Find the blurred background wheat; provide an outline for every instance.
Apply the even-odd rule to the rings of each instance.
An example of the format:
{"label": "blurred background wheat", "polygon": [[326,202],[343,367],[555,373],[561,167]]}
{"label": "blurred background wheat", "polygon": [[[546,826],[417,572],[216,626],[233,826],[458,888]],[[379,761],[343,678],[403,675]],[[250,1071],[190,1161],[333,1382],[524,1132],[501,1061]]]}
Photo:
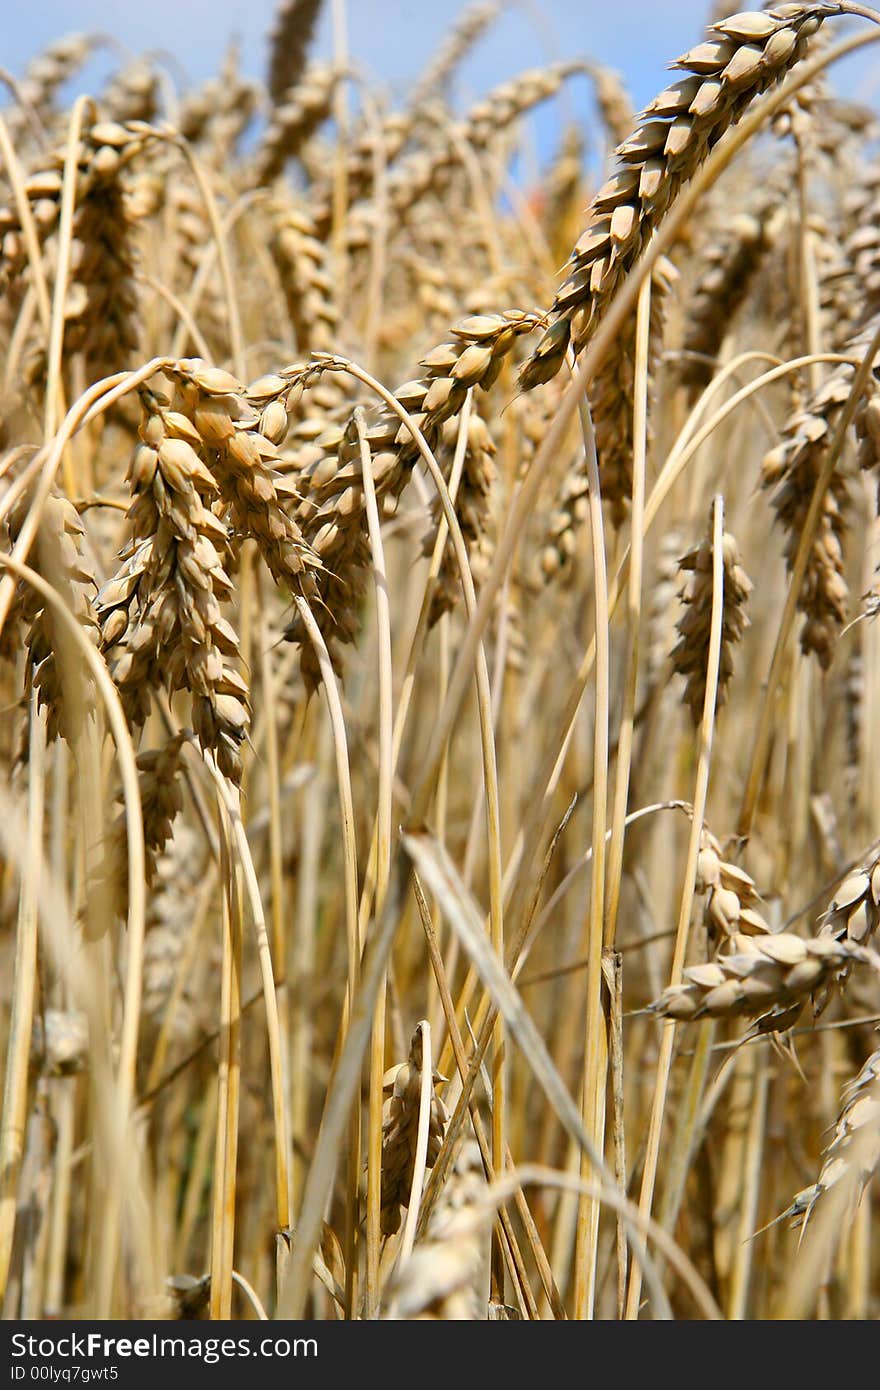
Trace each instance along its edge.
{"label": "blurred background wheat", "polygon": [[121,44],[97,4],[68,7],[82,33],[37,35],[43,12],[21,19],[13,46],[47,40],[8,72],[0,124],[0,681],[0,903],[5,1071],[0,1149],[0,1280],[5,1318],[254,1318],[877,1317],[880,1260],[871,1179],[880,1159],[880,787],[877,509],[880,436],[880,173],[874,79],[879,18],[856,4],[804,3],[734,14],[730,5],[628,6],[585,26],[582,7],[481,3],[423,8],[284,0],[261,53],[253,22],[226,47],[222,7],[186,6],[177,29],[128,14]]}

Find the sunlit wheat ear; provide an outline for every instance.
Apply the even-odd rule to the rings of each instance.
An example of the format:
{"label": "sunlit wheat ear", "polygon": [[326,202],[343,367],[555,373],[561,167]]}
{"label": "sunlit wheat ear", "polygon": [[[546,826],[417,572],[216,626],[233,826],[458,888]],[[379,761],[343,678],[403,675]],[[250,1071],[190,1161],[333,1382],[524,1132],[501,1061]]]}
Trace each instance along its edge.
{"label": "sunlit wheat ear", "polygon": [[704,827],[701,837],[696,886],[698,892],[705,895],[704,919],[710,941],[723,943],[728,939],[739,935],[761,937],[770,934],[771,928],[758,909],[761,897],[751,876],[739,866],[725,859],[721,843]]}
{"label": "sunlit wheat ear", "polygon": [[618,149],[618,168],[593,201],[589,221],[569,260],[569,275],[555,296],[551,327],[521,372],[521,384],[526,390],[556,374],[563,362],[570,341],[577,352],[586,344],[610,302],[683,185],[692,178],[723,133],[742,116],[751,101],[777,82],[805,55],[807,42],[833,8],[823,4],[803,4],[770,13],[743,13],[714,26],[706,41],[672,64],[686,75],[651,102],[643,113],[644,121]]}
{"label": "sunlit wheat ear", "polygon": [[[830,376],[784,424],[781,443],[765,455],[762,465],[762,486],[773,491],[772,503],[778,523],[786,533],[785,554],[791,568],[814,488],[825,462],[853,384],[854,368],[846,364],[835,367]],[[839,459],[823,501],[819,525],[809,556],[805,580],[799,596],[799,610],[805,615],[800,637],[803,651],[814,654],[824,670],[832,663],[836,642],[849,613],[849,590],[846,577],[845,548],[851,504],[851,492],[844,461]],[[850,328],[841,349],[856,360],[865,355],[876,330],[880,308],[880,244],[869,220],[850,231],[843,248],[852,272],[852,299],[845,294],[840,337]],[[880,441],[880,402],[873,372],[856,407],[854,426],[859,445],[858,464],[864,471],[876,471]],[[875,206],[876,197],[868,188],[855,198],[852,209],[864,211]]]}
{"label": "sunlit wheat ear", "polygon": [[130,554],[115,577],[104,586],[97,599],[105,650],[130,723],[137,729],[143,726],[151,708],[151,691],[187,689],[192,696],[192,725],[203,747],[213,751],[224,774],[238,781],[241,770],[239,750],[249,723],[246,684],[233,663],[238,655],[238,639],[220,607],[233,590],[220,556],[230,533],[209,507],[219,487],[197,452],[202,440],[189,420],[171,407],[168,399],[155,393],[144,392],[140,443],[136,448],[128,472],[133,499],[129,514],[133,542]]}
{"label": "sunlit wheat ear", "polygon": [[869,1056],[857,1076],[847,1084],[843,1094],[843,1105],[836,1123],[832,1140],[825,1151],[822,1165],[816,1182],[796,1194],[791,1205],[779,1219],[792,1217],[792,1225],[805,1227],[813,1212],[831,1189],[841,1188],[845,1195],[845,1207],[838,1215],[851,1217],[880,1165],[880,1048]]}
{"label": "sunlit wheat ear", "polygon": [[176,400],[196,433],[220,493],[231,509],[233,525],[241,538],[252,536],[275,580],[310,598],[316,593],[313,572],[320,563],[299,528],[282,505],[278,490],[281,481],[275,466],[278,459],[278,442],[286,435],[289,398],[298,394],[287,377],[272,375],[258,379],[246,388],[228,373],[196,359],[181,360],[170,372],[178,391]]}
{"label": "sunlit wheat ear", "polygon": [[876,969],[876,958],[853,942],[826,937],[805,940],[787,933],[756,937],[737,935],[731,938],[729,952],[706,964],[686,968],[682,984],[671,986],[648,1008],[650,1013],[680,1021],[693,1021],[704,1017],[719,1018],[747,1017],[759,1019],[756,1026],[759,1033],[788,1029],[795,1023],[807,1000],[848,964],[865,963]]}
{"label": "sunlit wheat ear", "polygon": [[[823,917],[819,935],[839,942],[852,942],[859,945],[870,943],[880,921],[880,854],[873,852],[838,887]],[[816,1016],[823,1011],[834,994],[844,988],[851,972],[851,965],[844,965],[841,970],[814,999],[814,1012]]]}

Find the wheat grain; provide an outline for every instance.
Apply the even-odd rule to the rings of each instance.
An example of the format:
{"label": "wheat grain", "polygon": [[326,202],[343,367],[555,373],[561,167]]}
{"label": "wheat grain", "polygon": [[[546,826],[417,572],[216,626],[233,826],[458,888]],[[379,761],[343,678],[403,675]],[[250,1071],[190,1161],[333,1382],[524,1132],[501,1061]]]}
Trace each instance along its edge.
{"label": "wheat grain", "polygon": [[[702,718],[705,693],[712,600],[712,544],[711,531],[705,540],[681,557],[679,565],[690,577],[680,595],[686,610],[678,622],[679,641],[671,654],[674,670],[687,680],[682,700],[688,705],[695,725]],[[726,532],[723,538],[723,605],[717,707],[721,709],[728,697],[728,687],[734,671],[733,649],[742,639],[748,623],[746,604],[752,589],[751,582],[740,564],[739,553],[734,537]]]}

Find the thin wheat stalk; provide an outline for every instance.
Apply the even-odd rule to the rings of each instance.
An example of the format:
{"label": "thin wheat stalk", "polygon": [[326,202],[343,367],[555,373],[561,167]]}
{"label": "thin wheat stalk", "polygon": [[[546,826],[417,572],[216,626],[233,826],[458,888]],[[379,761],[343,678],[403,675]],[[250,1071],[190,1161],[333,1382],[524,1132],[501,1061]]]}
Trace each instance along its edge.
{"label": "thin wheat stalk", "polygon": [[45,792],[45,714],[39,710],[37,692],[35,688],[31,695],[28,806],[28,853],[30,861],[21,877],[15,944],[15,957],[0,1136],[0,1300],[5,1298],[15,1229],[19,1177],[25,1137],[28,1090],[28,1076],[37,974],[37,913],[34,898],[34,885],[42,835]]}
{"label": "thin wheat stalk", "polygon": [[408,874],[401,855],[392,875],[385,907],[367,944],[362,965],[358,990],[351,1011],[348,1030],[327,1093],[320,1127],[304,1189],[295,1244],[286,1283],[279,1300],[278,1317],[301,1317],[306,1302],[313,1255],[319,1241],[325,1203],[332,1188],[336,1159],[360,1079],[362,1061],[368,1045],[376,999],[384,975],[398,925]]}
{"label": "thin wheat stalk", "polygon": [[230,850],[233,842],[243,875],[256,939],[266,1015],[275,1140],[276,1224],[278,1230],[286,1230],[290,1224],[288,1158],[290,1128],[285,1093],[279,1014],[269,939],[267,932],[258,879],[235,791],[217,770],[213,762],[206,759],[206,764],[215,781],[218,795],[224,806],[231,833]]}
{"label": "thin wheat stalk", "polygon": [[[324,638],[305,598],[299,595],[294,600],[305,629],[314,649],[320,667],[333,737],[343,836],[346,938],[348,960],[346,1006],[343,1016],[340,1042],[346,1040],[350,1029],[360,973],[363,944],[358,922],[358,877],[356,835],[349,752],[344,713],[336,675]],[[356,1212],[360,1175],[360,1106],[352,1110],[348,1170],[345,1255],[346,1269],[346,1307],[350,1315],[355,1295]],[[308,1186],[303,1198],[304,1207],[309,1195]],[[291,1269],[290,1278],[296,1277]]]}
{"label": "thin wheat stalk", "polygon": [[[651,279],[644,281],[637,309],[634,389],[632,527],[627,616],[629,631],[624,682],[624,697],[618,742],[613,809],[604,900],[600,897],[604,920],[602,935],[602,952],[613,948],[616,929],[623,864],[624,839],[638,675],[638,651],[642,579],[642,535],[644,508],[647,431],[649,339],[651,324]],[[590,1066],[585,1065],[585,1095],[595,1088],[595,1134],[597,1142],[604,1131],[607,1067],[601,1066],[601,1052],[588,1054]],[[593,1223],[586,1305],[592,1309],[597,1273],[598,1245],[598,1209],[591,1213]],[[594,806],[603,777],[597,777],[595,769],[601,767],[598,756],[594,756]],[[598,1000],[594,1001],[596,1012],[594,1047],[601,1044]],[[595,856],[596,830],[594,825],[593,863],[595,875],[605,871],[597,868]],[[597,941],[590,936],[588,956],[598,951]],[[600,633],[597,584],[596,633]],[[607,764],[608,729],[606,724],[604,756]],[[597,684],[600,680],[599,649],[597,644]],[[590,896],[593,904],[597,880],[595,876]],[[591,494],[599,475],[591,481]],[[584,1254],[577,1256],[580,1269]],[[606,787],[602,785],[603,805]]]}
{"label": "thin wheat stalk", "polygon": [[[130,1121],[134,1088],[141,997],[145,916],[143,825],[135,756],[119,696],[104,663],[57,592],[44,579],[10,555],[0,555],[0,564],[34,588],[49,607],[73,647],[84,661],[102,699],[118,757],[123,785],[128,841],[129,906],[128,911],[128,953],[117,1078],[112,1099],[112,1131],[115,1143],[121,1151]],[[118,1162],[112,1166],[102,1225],[95,1288],[95,1306],[106,1317],[111,1306],[114,1272],[118,1255],[119,1228],[121,1217],[123,1171]]]}
{"label": "thin wheat stalk", "polygon": [[[531,865],[539,845],[546,841],[552,817],[552,800],[558,785],[577,715],[595,661],[595,642],[591,639],[566,697],[557,731],[548,741],[548,749],[534,780],[534,786],[527,800],[528,810],[512,853],[505,876],[508,883],[509,912],[515,915],[518,903],[528,882]],[[689,421],[670,452],[646,502],[644,530],[646,535],[654,523],[675,482],[713,432],[743,403],[763,388],[809,364],[812,358],[793,360],[771,370],[737,392],[694,434]],[[609,611],[613,615],[624,591],[630,558],[625,550],[609,588]],[[839,354],[823,354],[821,360],[838,362]],[[696,420],[700,407],[699,402],[692,414],[692,421]]]}
{"label": "thin wheat stalk", "polygon": [[754,1242],[748,1238],[754,1228],[760,1193],[760,1183],[766,1136],[769,1079],[766,1053],[757,1051],[753,1054],[750,1081],[752,1093],[745,1147],[745,1168],[737,1234],[738,1240],[732,1268],[727,1309],[728,1320],[735,1321],[743,1320],[747,1315],[748,1299],[754,1249]]}
{"label": "thin wheat stalk", "polygon": [[0,115],[0,151],[14,198],[16,211],[25,241],[31,273],[33,277],[41,323],[48,341],[52,313],[45,266],[32,208],[26,189],[23,171],[5,121]]}
{"label": "thin wheat stalk", "polygon": [[[450,923],[463,940],[507,1025],[511,1035],[518,1043],[559,1120],[582,1154],[587,1156],[606,1186],[608,1202],[622,1210],[626,1205],[618,1195],[613,1177],[583,1126],[578,1111],[516,989],[481,928],[479,916],[452,864],[431,838],[425,834],[404,833],[403,840],[406,851],[432,891],[441,897]],[[653,1258],[642,1249],[641,1253],[653,1293],[659,1295],[661,1308],[665,1303],[665,1296],[655,1270]],[[638,1240],[628,1209],[625,1216],[628,1240]]]}
{"label": "thin wheat stalk", "polygon": [[[721,656],[724,576],[723,535],[724,508],[721,496],[716,496],[713,505],[713,599],[708,651],[706,685],[693,804],[694,808],[670,980],[675,986],[681,978],[686,956],[699,852],[707,799],[716,710]],[[651,1213],[664,1114],[666,1106],[675,1027],[668,1026],[664,1031],[659,1054],[639,1203],[640,1210],[647,1215]],[[637,1319],[640,1305],[641,1275],[639,1265],[634,1262],[631,1270],[625,1314],[628,1320]]]}
{"label": "thin wheat stalk", "polygon": [[[439,947],[431,915],[417,873],[413,877],[413,886],[435,978],[459,1076],[464,1087],[467,1081],[469,1066],[450,988],[448,975]],[[556,1318],[564,1320],[566,1315],[540,1236],[522,1191],[518,1190],[514,1198],[544,1290]],[[491,1162],[491,1149],[477,1104],[469,1097],[467,1105],[488,1182],[494,1182],[494,1169]],[[514,1259],[517,1248],[516,1236],[503,1205],[499,1211],[506,1246]],[[507,1163],[512,1167],[512,1157],[508,1148]],[[516,1262],[518,1270],[522,1265],[521,1255]],[[528,1293],[527,1284],[521,1284],[523,1293]]]}
{"label": "thin wheat stalk", "polygon": [[211,1214],[210,1308],[212,1320],[231,1318],[238,1146],[239,1106],[241,1067],[241,979],[243,938],[239,897],[235,880],[226,808],[218,788],[218,802],[221,860],[221,939],[222,943],[220,1021],[221,1038]]}
{"label": "thin wheat stalk", "polygon": [[[69,275],[81,133],[84,119],[94,119],[94,106],[90,97],[82,96],[75,103],[71,116],[65,154],[59,217],[57,269],[54,283],[48,345],[47,377],[44,410],[44,435],[47,441],[63,414],[63,397],[61,393],[61,373],[65,320],[65,306]],[[65,485],[69,498],[77,494],[77,480],[72,473],[69,453],[64,456]]]}
{"label": "thin wheat stalk", "polygon": [[[588,406],[584,400],[580,408],[589,490],[588,494],[594,574],[594,628],[596,644],[596,700],[593,749],[592,851],[589,909],[584,931],[588,967],[584,1046],[582,1124],[596,1150],[602,1152],[604,1136],[604,1087],[602,1080],[607,1063],[604,1012],[602,1005],[602,957],[605,911],[605,855],[608,776],[610,704],[610,648],[608,594],[604,525],[601,507],[601,490],[595,436]],[[598,1203],[588,1200],[578,1205],[574,1313],[576,1320],[592,1319],[594,1311],[599,1211]],[[582,1158],[582,1176],[587,1177],[591,1168]]]}
{"label": "thin wheat stalk", "polygon": [[[407,654],[393,729],[393,760],[395,772],[398,766],[408,717],[415,689],[416,675],[429,630],[429,618],[432,606],[434,585],[439,573],[448,535],[448,526],[445,514],[441,514],[438,525],[418,617]],[[448,487],[450,502],[455,504],[466,455],[467,434],[472,406],[472,387],[467,395],[459,417],[459,428]],[[364,932],[371,898],[375,888],[375,870],[379,823],[375,819],[359,915],[360,930]]]}
{"label": "thin wheat stalk", "polygon": [[[354,417],[357,434],[375,584],[379,683],[379,780],[376,819],[376,874],[374,915],[382,911],[389,880],[391,857],[393,767],[394,763],[391,625],[386,566],[369,444],[362,411],[357,410]],[[382,1197],[382,1096],[385,1042],[385,988],[382,984],[377,999],[370,1053],[370,1079],[367,1154],[366,1268],[364,1290],[364,1314],[368,1319],[377,1316],[379,1301],[379,1269]]]}

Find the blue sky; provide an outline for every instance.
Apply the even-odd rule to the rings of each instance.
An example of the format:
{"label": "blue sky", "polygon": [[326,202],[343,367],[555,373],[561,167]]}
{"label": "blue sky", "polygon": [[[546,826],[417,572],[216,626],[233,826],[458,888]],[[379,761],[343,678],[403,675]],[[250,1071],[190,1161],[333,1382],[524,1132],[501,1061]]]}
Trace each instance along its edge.
{"label": "blue sky", "polygon": [[[522,68],[557,57],[588,53],[620,69],[629,79],[638,100],[646,100],[663,80],[664,64],[698,37],[707,11],[707,0],[682,0],[661,4],[651,0],[512,0],[462,69],[462,86],[480,91]],[[75,30],[110,32],[135,50],[162,48],[173,51],[196,80],[216,71],[227,38],[235,32],[242,40],[244,66],[252,73],[262,73],[275,0],[98,0],[3,0],[7,14],[3,29],[2,66],[20,73],[27,59],[58,34]],[[351,55],[395,90],[405,85],[418,71],[465,5],[459,0],[347,0]],[[329,52],[328,0],[318,48]]]}
{"label": "blue sky", "polygon": [[[666,84],[666,64],[702,36],[709,0],[514,0],[508,0],[505,10],[462,66],[458,89],[463,103],[522,69],[562,57],[593,56],[622,72],[637,104],[643,104]],[[274,0],[22,0],[0,0],[4,18],[0,64],[19,75],[29,59],[53,38],[70,31],[108,32],[134,51],[158,49],[172,53],[195,82],[217,72],[227,40],[234,34],[241,40],[243,69],[251,75],[263,75]],[[404,91],[465,5],[463,0],[347,0],[350,56],[392,93]],[[851,92],[864,82],[868,58],[838,75],[838,88]],[[108,60],[95,61],[76,90],[97,90]],[[324,20],[316,47],[318,53],[330,54],[329,0],[325,2]],[[590,110],[588,94],[583,86],[572,98],[577,113]]]}

